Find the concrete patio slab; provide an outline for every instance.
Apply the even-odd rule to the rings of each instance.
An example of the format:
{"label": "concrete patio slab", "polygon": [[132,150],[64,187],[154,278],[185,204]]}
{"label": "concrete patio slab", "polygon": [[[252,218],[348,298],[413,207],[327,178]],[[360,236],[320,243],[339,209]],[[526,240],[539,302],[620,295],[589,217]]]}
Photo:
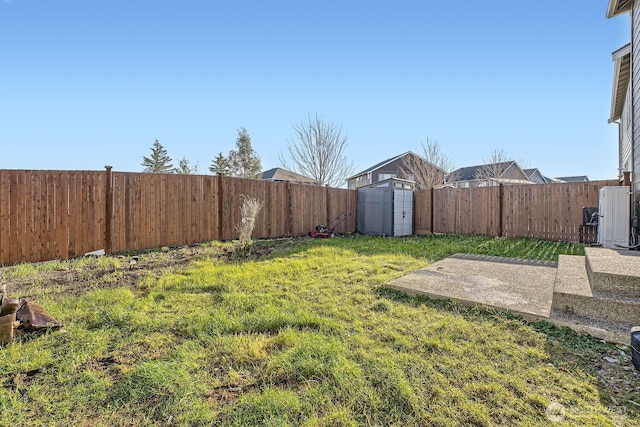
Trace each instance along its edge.
{"label": "concrete patio slab", "polygon": [[509,258],[462,254],[457,254],[390,282],[385,286],[413,295],[423,295],[436,299],[449,299],[463,304],[494,307],[508,310],[523,317],[536,320],[549,318],[552,302],[557,263],[551,262],[522,260]]}

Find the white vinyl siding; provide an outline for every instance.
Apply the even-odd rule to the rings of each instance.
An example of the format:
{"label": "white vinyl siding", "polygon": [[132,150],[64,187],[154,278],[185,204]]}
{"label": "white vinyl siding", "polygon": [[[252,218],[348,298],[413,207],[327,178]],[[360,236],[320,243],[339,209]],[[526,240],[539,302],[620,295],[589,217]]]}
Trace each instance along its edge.
{"label": "white vinyl siding", "polygon": [[620,145],[619,149],[620,157],[619,161],[620,175],[621,176],[623,172],[630,172],[632,168],[632,109],[631,100],[632,96],[631,91],[631,85],[629,83],[621,116],[620,133],[621,131],[620,140]]}
{"label": "white vinyl siding", "polygon": [[631,56],[632,60],[631,68],[632,72],[631,85],[632,89],[632,132],[633,158],[632,162],[633,196],[633,200],[640,200],[640,179],[635,178],[640,176],[640,5],[633,5],[632,12],[632,52]]}

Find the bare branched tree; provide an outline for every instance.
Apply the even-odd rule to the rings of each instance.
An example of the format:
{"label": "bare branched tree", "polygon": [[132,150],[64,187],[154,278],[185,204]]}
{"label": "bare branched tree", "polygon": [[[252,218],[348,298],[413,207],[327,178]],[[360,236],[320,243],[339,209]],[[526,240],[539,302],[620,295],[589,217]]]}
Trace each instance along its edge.
{"label": "bare branched tree", "polygon": [[[443,152],[441,147],[437,140],[431,138],[427,138],[426,142],[422,143],[422,151],[420,154],[423,159],[415,156],[405,156],[399,169],[403,178],[414,180],[418,189],[425,189],[439,186],[444,184],[445,176],[453,170],[454,164],[452,160]],[[425,159],[431,165],[424,162]]]}
{"label": "bare branched tree", "polygon": [[522,170],[532,168],[531,162],[527,159],[523,157],[517,160],[515,161]]}
{"label": "bare branched tree", "polygon": [[319,185],[336,186],[343,185],[347,177],[352,173],[354,163],[347,159],[345,152],[347,145],[347,135],[342,135],[342,126],[326,120],[317,114],[313,117],[308,115],[308,120],[293,126],[295,136],[293,140],[288,140],[288,146],[289,160],[285,159],[281,153],[280,158],[283,167],[314,179]]}
{"label": "bare branched tree", "polygon": [[494,185],[493,182],[502,176],[511,164],[512,160],[510,160],[508,153],[501,149],[493,149],[489,157],[483,159],[485,165],[481,168],[479,170],[476,175],[476,179],[480,181],[482,185]]}

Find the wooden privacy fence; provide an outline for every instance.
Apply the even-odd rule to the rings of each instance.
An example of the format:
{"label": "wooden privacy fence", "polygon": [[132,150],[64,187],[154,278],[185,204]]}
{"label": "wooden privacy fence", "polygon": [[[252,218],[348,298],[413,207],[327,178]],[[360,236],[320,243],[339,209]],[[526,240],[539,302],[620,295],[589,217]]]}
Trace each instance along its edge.
{"label": "wooden privacy fence", "polygon": [[[98,249],[116,252],[216,240],[229,240],[239,237],[235,227],[241,220],[241,194],[262,199],[264,206],[257,219],[253,236],[259,238],[305,235],[317,225],[326,223],[344,212],[352,213],[336,232],[354,232],[356,228],[357,191],[295,184],[213,176],[132,173],[112,172],[109,166],[105,171],[54,171],[0,170],[0,265],[74,257]],[[444,233],[518,237],[536,237],[549,240],[578,241],[583,207],[598,206],[599,189],[606,185],[618,185],[617,180],[579,183],[516,185],[466,189],[445,188],[415,192],[414,229],[416,234]]]}
{"label": "wooden privacy fence", "polygon": [[108,167],[106,171],[54,171],[0,170],[0,265],[75,257],[97,249],[116,252],[216,240],[230,240],[238,237],[235,227],[240,221],[241,194],[262,199],[264,206],[257,219],[253,236],[259,238],[305,235],[317,225],[326,223],[345,211],[353,214],[337,228],[337,232],[354,232],[356,228],[357,191],[351,190],[215,176],[131,173],[114,172]]}
{"label": "wooden privacy fence", "polygon": [[534,237],[548,240],[569,241],[579,241],[579,228],[583,223],[583,207],[598,206],[599,189],[603,187],[619,185],[616,180],[572,183],[505,185],[479,188],[446,188],[416,191],[414,195],[415,205],[415,234],[445,233],[482,235],[508,237]]}

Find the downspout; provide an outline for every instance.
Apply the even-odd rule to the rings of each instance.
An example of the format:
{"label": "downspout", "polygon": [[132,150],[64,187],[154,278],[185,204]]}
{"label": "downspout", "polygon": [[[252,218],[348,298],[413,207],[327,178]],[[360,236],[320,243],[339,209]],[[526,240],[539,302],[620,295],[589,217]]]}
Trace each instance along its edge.
{"label": "downspout", "polygon": [[621,130],[621,121],[622,120],[618,119],[611,122],[609,123],[614,123],[618,125],[618,149],[619,153],[618,168],[618,177],[620,183],[623,174],[622,157],[622,146],[623,136]]}

